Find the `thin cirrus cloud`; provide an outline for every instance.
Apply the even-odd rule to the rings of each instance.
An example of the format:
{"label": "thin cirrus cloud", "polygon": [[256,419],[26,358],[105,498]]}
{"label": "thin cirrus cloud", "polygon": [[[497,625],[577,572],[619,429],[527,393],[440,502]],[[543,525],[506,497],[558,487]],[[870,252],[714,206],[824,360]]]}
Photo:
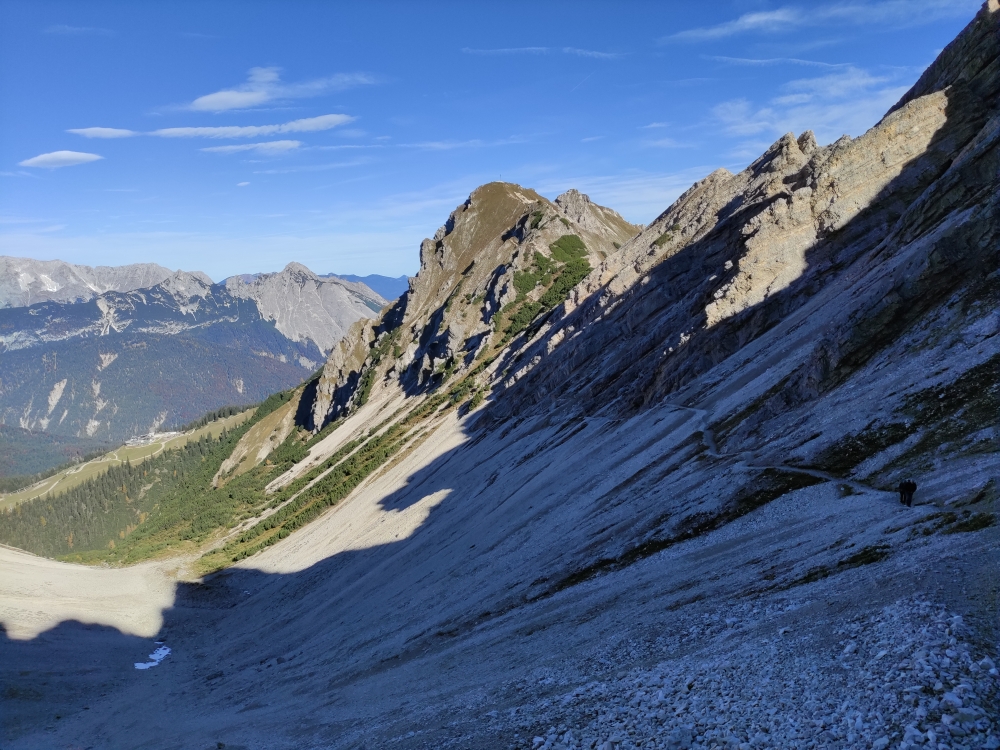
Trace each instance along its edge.
{"label": "thin cirrus cloud", "polygon": [[129,137],[140,135],[135,131],[120,128],[98,127],[87,127],[89,128],[70,129],[65,132],[68,132],[90,138],[113,139]]}
{"label": "thin cirrus cloud", "polygon": [[343,90],[357,86],[377,83],[373,76],[364,73],[338,74],[328,77],[300,83],[286,83],[281,81],[279,67],[256,67],[249,70],[247,82],[233,88],[222,90],[196,98],[187,108],[196,111],[217,112],[253,108],[278,100],[312,97]]}
{"label": "thin cirrus cloud", "polygon": [[63,24],[60,24],[47,27],[43,33],[57,35],[87,35],[110,36],[114,34],[113,30],[96,27],[79,27]]}
{"label": "thin cirrus cloud", "polygon": [[980,5],[979,0],[886,0],[872,3],[834,3],[810,5],[807,9],[789,6],[772,10],[747,13],[733,20],[712,26],[685,30],[660,38],[661,43],[676,41],[711,41],[746,33],[778,33],[816,25],[836,23],[848,25],[885,24],[900,26],[909,26],[931,22],[939,18],[967,14]]}
{"label": "thin cirrus cloud", "polygon": [[89,153],[64,150],[42,154],[19,162],[19,166],[54,169],[58,168],[78,165],[104,159],[100,155]]}
{"label": "thin cirrus cloud", "polygon": [[461,53],[475,55],[516,55],[520,54],[543,55],[554,53],[559,53],[605,60],[616,59],[622,56],[621,54],[604,52],[571,47],[554,48],[546,47],[526,47],[504,48],[485,49],[465,47],[461,49]]}
{"label": "thin cirrus cloud", "polygon": [[277,154],[286,152],[297,149],[302,145],[301,141],[293,140],[281,140],[277,141],[263,142],[258,143],[208,147],[199,150],[205,152],[226,154],[251,151],[263,154]]}
{"label": "thin cirrus cloud", "polygon": [[860,135],[906,92],[907,86],[896,85],[888,78],[873,75],[861,69],[850,68],[846,70],[820,77],[790,81],[782,86],[782,94],[773,98],[764,106],[756,106],[744,98],[723,102],[713,108],[714,117],[729,135],[756,138],[733,156],[755,156],[762,142],[757,137],[772,137],[788,132],[800,132],[815,127],[817,139],[822,143],[830,142],[843,134]]}
{"label": "thin cirrus cloud", "polygon": [[71,129],[67,131],[88,138],[121,138],[139,135],[148,135],[171,138],[252,138],[287,133],[299,133],[324,131],[354,121],[354,117],[343,114],[330,114],[300,119],[281,124],[254,126],[227,126],[183,127],[165,128],[145,133],[120,128],[94,127]]}
{"label": "thin cirrus cloud", "polygon": [[705,55],[701,55],[702,59],[728,64],[743,66],[761,66],[792,65],[827,68],[837,68],[850,67],[850,63],[831,63],[795,58],[766,58],[760,59]]}

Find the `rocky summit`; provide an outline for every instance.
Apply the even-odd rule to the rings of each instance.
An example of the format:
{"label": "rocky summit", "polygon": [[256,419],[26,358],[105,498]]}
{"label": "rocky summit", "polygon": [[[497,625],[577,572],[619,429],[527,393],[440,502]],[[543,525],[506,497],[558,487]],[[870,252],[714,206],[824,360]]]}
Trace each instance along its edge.
{"label": "rocky summit", "polygon": [[[270,398],[239,429],[143,468],[120,467],[98,503],[51,498],[22,504],[0,519],[6,544],[110,563],[145,561],[113,570],[83,568],[2,547],[1,610],[7,748],[74,745],[147,747],[632,749],[793,748],[1000,749],[1000,527],[997,523],[1000,364],[1000,3],[990,0],[901,100],[866,134],[821,146],[810,132],[785,135],[738,175],[720,169],[695,184],[647,227],[634,226],[573,190],[552,201],[518,184],[492,183],[478,188],[420,248],[420,270],[405,295],[374,318],[355,321],[313,379]],[[65,531],[86,514],[88,547],[64,544]]]}

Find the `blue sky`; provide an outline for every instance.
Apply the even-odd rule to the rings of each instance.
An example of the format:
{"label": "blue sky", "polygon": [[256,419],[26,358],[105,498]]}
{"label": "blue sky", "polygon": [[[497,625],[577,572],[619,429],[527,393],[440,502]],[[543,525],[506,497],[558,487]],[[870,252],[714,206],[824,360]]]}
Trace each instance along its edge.
{"label": "blue sky", "polygon": [[0,2],[0,254],[108,265],[152,261],[174,268],[204,271],[217,280],[235,273],[277,270],[294,259],[319,272],[414,274],[418,246],[477,185],[500,178],[534,188],[550,198],[573,186],[638,223],[650,222],[693,182],[720,166],[740,170],[785,132],[813,129],[821,143],[865,132],[979,10],[980,0],[901,0],[826,2],[469,2],[345,3],[323,2]]}

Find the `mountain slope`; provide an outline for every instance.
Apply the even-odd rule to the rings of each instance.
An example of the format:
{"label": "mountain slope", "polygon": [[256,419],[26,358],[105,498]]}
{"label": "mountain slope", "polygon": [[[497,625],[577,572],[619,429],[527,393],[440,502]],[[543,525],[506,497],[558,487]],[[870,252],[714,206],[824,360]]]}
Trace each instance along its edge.
{"label": "mountain slope", "polygon": [[[997,581],[1000,577],[997,476],[1000,339],[1000,4],[991,0],[892,112],[864,136],[821,147],[808,135],[784,137],[740,175],[717,172],[693,187],[651,225],[614,247],[630,228],[571,196],[553,203],[522,187],[493,183],[478,190],[421,249],[421,269],[407,294],[375,322],[359,322],[331,356],[315,389],[310,420],[319,431],[295,465],[268,485],[273,506],[237,526],[207,557],[230,571],[180,586],[169,609],[135,595],[127,613],[65,604],[66,613],[31,619],[8,607],[6,639],[3,666],[22,690],[64,701],[66,720],[53,728],[26,694],[11,701],[24,721],[10,747],[73,742],[291,747],[798,747],[996,747],[999,742]],[[156,673],[121,670],[119,653],[145,657],[155,633],[174,650]],[[46,670],[86,644],[92,658],[52,687]],[[102,603],[101,573],[131,583],[130,571],[88,571],[86,585]],[[894,487],[908,477],[918,483],[915,507],[900,506]],[[63,625],[36,637],[45,625],[72,618],[106,624],[99,633]],[[50,568],[30,581],[58,581],[71,573]],[[7,554],[11,571],[30,567]]]}
{"label": "mountain slope", "polygon": [[136,264],[113,267],[104,266],[92,267],[76,265],[60,261],[43,261],[31,259],[0,256],[0,308],[13,307],[23,307],[46,301],[59,302],[89,301],[99,294],[110,291],[125,292],[153,286],[162,282],[172,274],[170,270],[155,264]]}
{"label": "mountain slope", "polygon": [[228,292],[237,298],[254,300],[264,319],[274,321],[277,329],[289,339],[299,342],[313,341],[325,354],[342,338],[356,319],[371,317],[382,309],[388,301],[363,284],[344,281],[336,277],[324,278],[317,276],[300,263],[289,263],[281,273],[257,275],[249,284],[238,277],[227,278],[225,285]]}
{"label": "mountain slope", "polygon": [[333,280],[320,280],[304,267],[293,263],[281,273],[261,275],[249,283],[232,281],[216,285],[205,275],[177,272],[153,287],[126,292],[106,292],[87,302],[69,304],[53,302],[0,310],[0,422],[31,430],[115,442],[165,426],[183,424],[223,405],[254,403],[274,392],[296,385],[319,366],[325,352],[355,320],[374,317],[385,301],[362,285]]}

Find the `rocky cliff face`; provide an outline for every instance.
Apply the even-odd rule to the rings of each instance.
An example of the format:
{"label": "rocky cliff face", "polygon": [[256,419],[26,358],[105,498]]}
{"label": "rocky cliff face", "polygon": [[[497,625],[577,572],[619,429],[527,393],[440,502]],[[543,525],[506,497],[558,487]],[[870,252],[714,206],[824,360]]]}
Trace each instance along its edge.
{"label": "rocky cliff face", "polygon": [[420,269],[406,294],[377,321],[360,321],[332,352],[319,383],[313,416],[316,429],[368,399],[372,390],[398,386],[409,394],[421,393],[454,376],[461,376],[515,339],[524,340],[523,332],[541,324],[566,298],[577,281],[610,256],[640,229],[611,210],[592,203],[588,197],[572,190],[551,202],[532,190],[505,183],[490,183],[473,192],[431,239],[425,239],[420,245]]}
{"label": "rocky cliff face", "polygon": [[172,271],[155,264],[136,264],[113,267],[104,266],[92,267],[71,264],[61,261],[42,261],[31,259],[0,256],[0,308],[27,306],[42,302],[69,302],[88,301],[100,294],[110,291],[125,292],[157,285],[171,275]]}
{"label": "rocky cliff face", "polygon": [[335,277],[321,278],[301,264],[291,263],[280,273],[258,275],[247,281],[238,276],[226,280],[225,287],[234,297],[254,300],[263,317],[274,322],[278,330],[293,341],[302,342],[312,341],[326,354],[341,340],[354,320],[375,317],[388,302],[362,283],[351,282]]}

